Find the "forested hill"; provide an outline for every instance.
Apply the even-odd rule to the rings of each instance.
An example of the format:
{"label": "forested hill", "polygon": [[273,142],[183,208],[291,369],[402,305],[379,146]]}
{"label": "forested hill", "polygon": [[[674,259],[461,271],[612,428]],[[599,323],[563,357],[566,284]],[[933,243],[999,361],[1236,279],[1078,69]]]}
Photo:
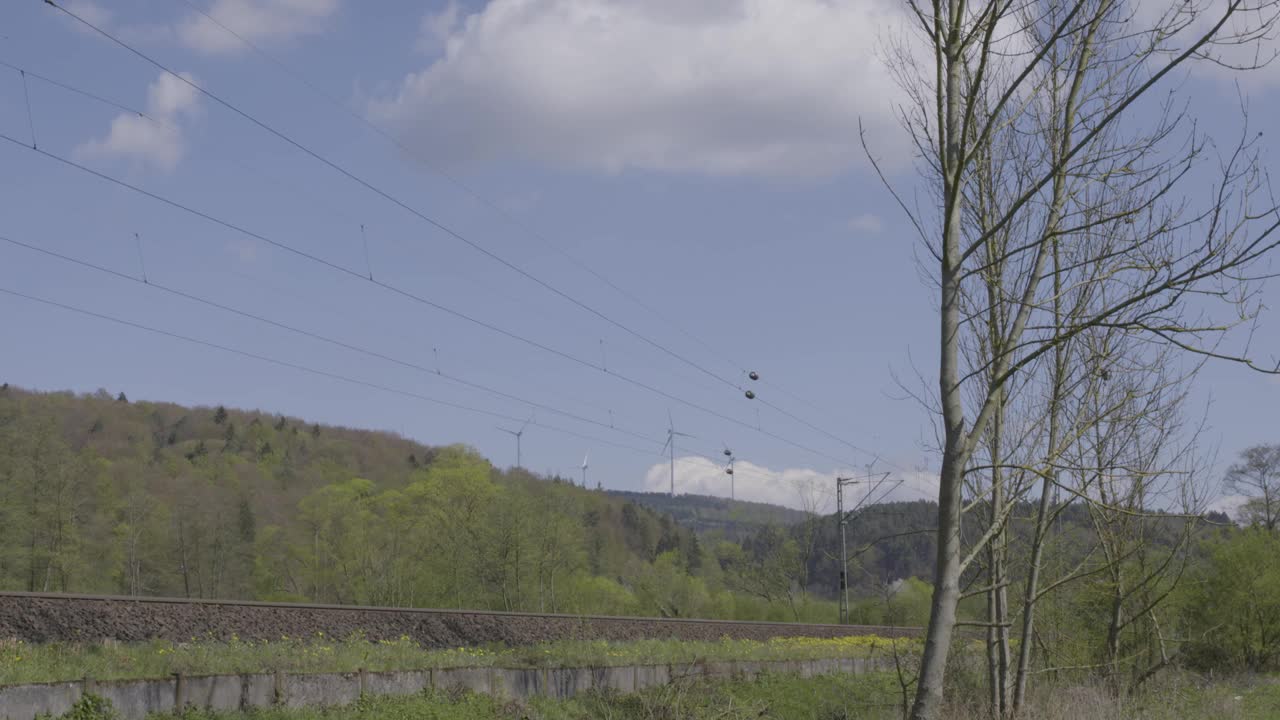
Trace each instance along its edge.
{"label": "forested hill", "polygon": [[430,447],[392,434],[310,424],[298,419],[229,409],[129,401],[124,395],[29,392],[5,385],[0,392],[0,587],[10,589],[535,610],[660,613],[666,604],[654,588],[680,587],[659,576],[664,572],[698,573],[703,553],[694,534],[656,513],[620,499],[516,471],[502,472],[465,447]]}
{"label": "forested hill", "polygon": [[[921,595],[928,592],[923,583],[932,578],[937,549],[936,540],[937,504],[931,501],[887,502],[864,508],[851,516],[846,530],[851,594],[862,600],[873,601],[888,590],[896,591],[904,580]],[[834,516],[812,517],[784,528],[766,526],[743,538],[740,544],[750,552],[760,547],[790,546],[798,561],[791,564],[794,582],[814,596],[833,597],[838,592],[841,544],[838,521]],[[1095,519],[1083,503],[1074,503],[1062,509],[1049,529],[1052,539],[1043,559],[1044,566],[1058,570],[1078,567],[1099,552]],[[1177,546],[1179,533],[1186,522],[1181,516],[1153,513],[1144,520],[1145,538],[1151,546],[1167,552]],[[1025,546],[1032,541],[1037,504],[1029,501],[1018,504],[1009,518],[1009,542]],[[971,511],[963,533],[966,546],[982,531],[983,506],[979,505]],[[1231,523],[1225,514],[1209,513],[1207,523],[1196,525],[1198,535],[1206,538]],[[1011,578],[1020,582],[1028,568],[1015,562],[1008,567]],[[968,580],[984,569],[981,558],[972,567]],[[868,621],[855,615],[855,620]]]}
{"label": "forested hill", "polygon": [[834,616],[830,604],[776,590],[785,575],[773,571],[771,548],[706,543],[666,515],[620,497],[518,471],[500,471],[467,447],[429,447],[389,433],[314,425],[298,419],[217,407],[189,408],[167,403],[131,402],[122,394],[35,393],[5,385],[0,391],[0,588],[9,589],[593,613],[785,619]]}
{"label": "forested hill", "polygon": [[739,540],[765,526],[772,525],[790,526],[801,522],[808,516],[802,511],[771,504],[731,500],[726,498],[700,495],[683,494],[672,497],[666,493],[631,492],[627,491],[608,491],[611,495],[652,509],[663,515],[669,515],[679,524],[703,535]]}

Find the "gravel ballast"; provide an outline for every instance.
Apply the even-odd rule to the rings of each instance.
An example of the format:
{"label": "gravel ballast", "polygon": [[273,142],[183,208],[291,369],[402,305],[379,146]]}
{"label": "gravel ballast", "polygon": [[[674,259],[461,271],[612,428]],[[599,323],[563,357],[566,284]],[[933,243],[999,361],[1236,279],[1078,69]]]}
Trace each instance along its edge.
{"label": "gravel ballast", "polygon": [[469,611],[355,607],[245,602],[17,593],[0,593],[0,639],[14,639],[34,643],[103,641],[137,642],[156,639],[180,642],[196,639],[229,640],[234,636],[247,640],[315,637],[318,633],[335,638],[347,638],[359,633],[371,641],[394,640],[407,637],[428,648],[447,648],[499,643],[511,646],[566,640],[596,640],[623,641],[650,639],[713,641],[723,638],[765,640],[777,637],[917,636],[920,629],[873,626],[553,615]]}

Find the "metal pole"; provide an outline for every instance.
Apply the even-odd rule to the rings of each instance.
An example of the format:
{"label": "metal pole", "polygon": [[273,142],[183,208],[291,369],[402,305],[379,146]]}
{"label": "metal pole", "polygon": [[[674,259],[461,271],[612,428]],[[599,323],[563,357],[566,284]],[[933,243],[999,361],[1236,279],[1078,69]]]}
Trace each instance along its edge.
{"label": "metal pole", "polygon": [[674,498],[674,433],[670,437],[670,497]]}
{"label": "metal pole", "polygon": [[844,480],[837,477],[837,501],[841,540],[840,596],[839,623],[845,625],[848,621],[849,604],[847,574],[846,516],[844,512],[843,493]]}

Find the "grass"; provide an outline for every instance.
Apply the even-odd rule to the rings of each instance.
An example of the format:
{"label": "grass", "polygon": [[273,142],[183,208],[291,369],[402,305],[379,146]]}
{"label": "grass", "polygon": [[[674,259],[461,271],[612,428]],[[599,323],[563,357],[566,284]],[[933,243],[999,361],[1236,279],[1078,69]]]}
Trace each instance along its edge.
{"label": "grass", "polygon": [[[369,698],[347,707],[296,709],[272,708],[245,714],[190,711],[176,717],[185,720],[742,720],[765,718],[796,720],[893,717],[894,682],[888,674],[881,673],[862,676],[829,676],[805,679],[787,675],[765,675],[750,681],[688,681],[629,695],[595,694],[563,701],[538,698],[526,703],[499,700],[467,692],[432,691],[412,696]],[[110,709],[91,708],[74,716],[74,720],[110,720]]]}
{"label": "grass", "polygon": [[[230,642],[194,639],[189,642],[27,644],[20,641],[0,642],[0,685],[77,680],[87,676],[99,680],[165,677],[178,672],[192,675],[285,672],[304,673],[430,669],[462,667],[576,667],[645,664],[682,664],[697,661],[762,661],[866,657],[886,650],[893,641],[871,636],[828,639],[806,638],[779,638],[764,642],[726,639],[710,642],[651,640],[616,643],[601,641],[563,641],[523,647],[475,647],[440,650],[425,649],[407,637],[396,641],[369,642],[359,637],[337,640],[320,635],[309,638],[282,638],[276,641],[246,641],[233,638]],[[918,641],[898,640],[899,648]]]}
{"label": "grass", "polygon": [[[1157,676],[1134,692],[1117,694],[1106,689],[1102,680],[1096,678],[1054,683],[1042,681],[1032,685],[1027,702],[1027,711],[1019,717],[1023,720],[1092,720],[1099,718],[1122,720],[1177,720],[1210,718],[1214,720],[1275,720],[1280,718],[1280,676],[1246,675],[1211,678],[1181,670],[1169,670]],[[945,717],[967,720],[987,717],[984,701],[971,700],[985,694],[985,688],[968,687],[950,692],[951,706]],[[958,697],[969,697],[971,702],[958,701]]]}
{"label": "grass", "polygon": [[[589,695],[565,701],[538,699],[525,703],[504,701],[464,692],[435,691],[412,696],[372,698],[347,707],[290,710],[273,708],[247,714],[217,714],[189,710],[179,720],[731,720],[766,718],[777,720],[898,720],[901,716],[901,690],[890,672],[856,676],[836,675],[804,679],[789,675],[764,675],[750,681],[685,681],[631,695]],[[1090,685],[1042,688],[1033,697],[1024,720],[1182,720],[1207,717],[1216,720],[1272,720],[1280,716],[1280,682],[1275,678],[1239,678],[1211,683],[1175,673],[1165,681],[1132,698],[1115,698]],[[952,708],[942,714],[949,720],[985,720],[989,716],[980,709]],[[72,716],[76,720],[109,720],[111,711],[89,706]]]}

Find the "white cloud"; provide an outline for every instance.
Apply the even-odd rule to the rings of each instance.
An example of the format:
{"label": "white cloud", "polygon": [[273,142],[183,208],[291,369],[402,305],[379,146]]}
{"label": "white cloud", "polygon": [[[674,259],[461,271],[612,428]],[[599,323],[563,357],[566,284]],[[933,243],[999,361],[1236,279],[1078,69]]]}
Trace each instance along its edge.
{"label": "white cloud", "polygon": [[[803,468],[776,470],[740,460],[735,463],[734,489],[737,499],[778,505],[825,514],[835,513],[835,473]],[[895,473],[884,486],[851,486],[847,499],[850,508],[863,501],[883,502],[904,500],[937,499],[937,477],[926,473]],[[675,489],[678,494],[693,494],[730,497],[730,479],[723,466],[701,456],[677,457],[675,467]],[[670,467],[668,463],[657,463],[646,472],[643,489],[652,492],[667,492],[670,488]]]}
{"label": "white cloud", "polygon": [[418,44],[418,50],[427,53],[434,53],[443,51],[449,38],[457,29],[460,18],[460,8],[455,0],[449,0],[445,7],[436,12],[430,12],[423,16],[420,28]]}
{"label": "white cloud", "polygon": [[[128,159],[140,165],[166,172],[172,171],[185,155],[186,145],[182,130],[178,124],[181,116],[194,114],[198,109],[198,91],[190,85],[167,73],[162,73],[148,88],[147,113],[151,119],[125,112],[114,118],[106,137],[89,141],[76,148],[76,154],[85,157],[107,157]],[[196,80],[186,72],[181,75],[193,84]]]}
{"label": "white cloud", "polygon": [[449,32],[425,40],[443,46],[443,55],[425,69],[405,77],[396,92],[370,102],[370,114],[393,127],[420,151],[437,161],[454,164],[515,156],[563,167],[610,172],[639,169],[719,175],[808,176],[841,172],[862,161],[857,132],[860,117],[882,150],[900,135],[891,108],[900,92],[879,62],[880,36],[898,25],[902,6],[892,0],[666,0],[492,0],[483,9],[459,21],[448,9],[423,23],[426,34]]}
{"label": "white cloud", "polygon": [[1220,495],[1207,504],[1206,512],[1223,512],[1233,519],[1239,519],[1239,514],[1242,507],[1250,499],[1244,495],[1231,494],[1227,495]]}
{"label": "white cloud", "polygon": [[143,23],[121,22],[113,11],[92,0],[71,0],[63,5],[68,12],[77,17],[61,15],[76,31],[95,37],[99,37],[97,32],[90,25],[116,36],[129,44],[152,44],[172,41],[173,27],[163,23]]}
{"label": "white cloud", "polygon": [[[1205,47],[1204,52],[1215,61],[1195,59],[1184,67],[1190,74],[1214,81],[1234,92],[1237,85],[1246,89],[1264,90],[1280,82],[1280,63],[1268,62],[1280,49],[1275,31],[1260,32],[1269,15],[1261,12],[1239,9],[1218,33],[1216,41]],[[1159,67],[1185,48],[1190,41],[1203,35],[1222,19],[1228,4],[1218,2],[1172,3],[1167,0],[1138,0],[1132,4],[1133,18],[1126,29],[1131,37],[1143,37],[1149,43],[1154,28],[1171,24],[1181,26],[1180,33],[1164,36],[1161,45],[1164,50],[1149,57],[1152,70]],[[1243,72],[1231,67],[1254,68]]]}
{"label": "white cloud", "polygon": [[847,226],[849,229],[862,234],[875,234],[880,232],[882,228],[882,221],[880,217],[871,213],[864,213],[855,217],[848,221]]}
{"label": "white cloud", "polygon": [[[325,22],[338,8],[339,0],[215,0],[206,13],[252,43],[289,40],[299,36],[318,33],[324,28]],[[223,54],[243,51],[245,47],[240,41],[203,15],[194,12],[177,25],[176,32],[179,39],[187,47],[209,54]]]}

